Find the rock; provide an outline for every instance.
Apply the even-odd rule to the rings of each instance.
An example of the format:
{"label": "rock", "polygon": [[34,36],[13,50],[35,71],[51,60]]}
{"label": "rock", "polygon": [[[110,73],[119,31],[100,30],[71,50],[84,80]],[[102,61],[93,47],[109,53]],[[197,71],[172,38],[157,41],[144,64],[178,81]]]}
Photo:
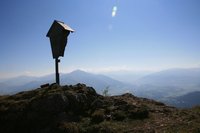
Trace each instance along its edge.
{"label": "rock", "polygon": [[30,103],[31,105],[33,110],[44,112],[51,113],[56,113],[54,114],[61,112],[69,107],[69,101],[67,97],[63,94],[62,93],[60,94],[53,94],[49,96],[46,96],[40,99],[35,100]]}
{"label": "rock", "polygon": [[44,84],[40,86],[42,88],[49,87],[49,83],[45,84]]}
{"label": "rock", "polygon": [[92,102],[91,107],[93,109],[98,109],[103,107],[104,105],[104,104],[103,100],[102,100],[98,98],[99,99],[96,99]]}

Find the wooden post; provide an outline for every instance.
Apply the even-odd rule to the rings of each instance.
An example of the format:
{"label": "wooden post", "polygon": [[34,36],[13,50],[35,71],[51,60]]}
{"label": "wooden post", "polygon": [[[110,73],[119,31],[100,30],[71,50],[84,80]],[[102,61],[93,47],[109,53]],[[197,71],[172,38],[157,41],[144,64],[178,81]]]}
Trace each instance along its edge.
{"label": "wooden post", "polygon": [[59,85],[60,85],[59,72],[58,63],[61,61],[57,58],[59,57],[55,58],[55,68],[56,76],[55,74],[56,79],[56,83]]}

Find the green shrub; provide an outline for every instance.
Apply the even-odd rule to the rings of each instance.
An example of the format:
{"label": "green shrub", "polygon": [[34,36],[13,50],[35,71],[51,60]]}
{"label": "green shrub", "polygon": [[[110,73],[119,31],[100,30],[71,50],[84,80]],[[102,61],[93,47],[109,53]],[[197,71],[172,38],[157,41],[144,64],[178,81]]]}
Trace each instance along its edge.
{"label": "green shrub", "polygon": [[110,96],[109,92],[108,94],[109,90],[109,86],[108,86],[103,90],[102,95],[106,97],[106,96]]}

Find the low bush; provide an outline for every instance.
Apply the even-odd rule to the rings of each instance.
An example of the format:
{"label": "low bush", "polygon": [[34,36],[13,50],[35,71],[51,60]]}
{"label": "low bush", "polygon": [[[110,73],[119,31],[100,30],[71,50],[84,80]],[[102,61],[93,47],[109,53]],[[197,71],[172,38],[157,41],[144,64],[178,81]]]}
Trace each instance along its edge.
{"label": "low bush", "polygon": [[104,119],[104,110],[102,109],[98,109],[100,110],[97,110],[93,113],[91,117],[92,121],[92,122],[96,123],[100,123],[100,122],[104,121],[105,117]]}
{"label": "low bush", "polygon": [[142,107],[134,110],[130,110],[129,113],[129,117],[132,119],[144,119],[149,117],[149,112],[147,108],[146,107]]}
{"label": "low bush", "polygon": [[125,112],[121,111],[117,111],[115,112],[114,112],[113,116],[113,120],[117,120],[118,121],[124,120],[126,117],[126,116]]}

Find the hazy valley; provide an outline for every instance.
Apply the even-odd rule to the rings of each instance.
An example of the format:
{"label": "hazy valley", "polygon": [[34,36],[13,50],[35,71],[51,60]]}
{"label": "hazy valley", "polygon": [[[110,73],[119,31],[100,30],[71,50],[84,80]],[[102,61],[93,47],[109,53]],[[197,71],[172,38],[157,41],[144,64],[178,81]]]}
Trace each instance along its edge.
{"label": "hazy valley", "polygon": [[[129,73],[129,76],[127,76],[127,80],[132,82],[125,82],[127,73],[109,74],[99,75],[101,74],[94,74],[78,70],[72,72],[67,74],[61,74],[61,84],[64,85],[68,84],[74,85],[78,83],[83,83],[96,89],[97,93],[102,94],[103,90],[108,89],[110,95],[115,95],[122,94],[127,92],[132,93],[137,96],[148,98],[164,102],[164,103],[178,107],[191,107],[200,104],[200,101],[198,97],[200,90],[200,68],[195,68],[191,69],[171,69],[163,71],[153,73],[139,74],[136,75]],[[54,74],[41,77],[21,76],[16,78],[6,79],[0,81],[0,95],[10,94],[14,94],[21,91],[25,91],[40,87],[40,85],[47,83],[54,83]],[[193,95],[197,96],[194,99]],[[119,80],[124,79],[121,81]]]}

